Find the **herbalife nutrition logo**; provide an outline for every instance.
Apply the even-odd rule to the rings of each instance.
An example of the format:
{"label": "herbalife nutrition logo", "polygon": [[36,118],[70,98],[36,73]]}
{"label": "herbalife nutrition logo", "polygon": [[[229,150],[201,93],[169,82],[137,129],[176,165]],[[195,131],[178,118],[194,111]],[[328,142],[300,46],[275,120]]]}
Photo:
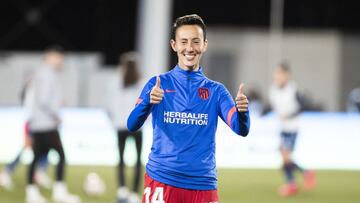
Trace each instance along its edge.
{"label": "herbalife nutrition logo", "polygon": [[176,124],[193,125],[207,125],[208,123],[208,114],[198,113],[190,113],[180,112],[164,111],[164,123]]}

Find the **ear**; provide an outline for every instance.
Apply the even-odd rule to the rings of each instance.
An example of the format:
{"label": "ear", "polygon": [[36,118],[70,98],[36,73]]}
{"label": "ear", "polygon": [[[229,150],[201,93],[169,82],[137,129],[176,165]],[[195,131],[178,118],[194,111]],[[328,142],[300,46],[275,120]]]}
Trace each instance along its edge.
{"label": "ear", "polygon": [[203,51],[204,53],[207,49],[208,45],[208,40],[206,38],[204,42],[204,47]]}
{"label": "ear", "polygon": [[174,52],[177,52],[176,45],[176,44],[175,40],[171,39],[170,42],[170,44]]}

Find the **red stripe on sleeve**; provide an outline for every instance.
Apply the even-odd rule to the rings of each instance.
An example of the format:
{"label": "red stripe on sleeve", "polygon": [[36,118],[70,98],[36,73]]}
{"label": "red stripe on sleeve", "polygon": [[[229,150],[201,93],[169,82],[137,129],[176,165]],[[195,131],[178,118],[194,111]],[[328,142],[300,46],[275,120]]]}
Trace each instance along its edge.
{"label": "red stripe on sleeve", "polygon": [[138,98],[135,104],[135,106],[142,102],[142,99]]}
{"label": "red stripe on sleeve", "polygon": [[231,119],[233,115],[236,111],[236,107],[234,107],[230,109],[227,116],[227,123],[230,128],[232,126],[230,125],[231,123]]}

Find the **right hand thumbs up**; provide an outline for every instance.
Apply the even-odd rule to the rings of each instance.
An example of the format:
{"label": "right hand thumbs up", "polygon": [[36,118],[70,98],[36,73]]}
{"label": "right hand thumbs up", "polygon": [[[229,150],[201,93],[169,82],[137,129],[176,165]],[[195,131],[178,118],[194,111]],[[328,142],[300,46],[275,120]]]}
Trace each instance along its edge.
{"label": "right hand thumbs up", "polygon": [[154,85],[158,88],[160,88],[160,82],[161,84],[160,78],[158,75],[156,78],[156,85]]}
{"label": "right hand thumbs up", "polygon": [[150,103],[153,104],[159,104],[161,102],[163,98],[164,92],[160,87],[160,82],[161,84],[160,78],[158,75],[156,78],[156,83],[154,87],[152,89],[150,93]]}

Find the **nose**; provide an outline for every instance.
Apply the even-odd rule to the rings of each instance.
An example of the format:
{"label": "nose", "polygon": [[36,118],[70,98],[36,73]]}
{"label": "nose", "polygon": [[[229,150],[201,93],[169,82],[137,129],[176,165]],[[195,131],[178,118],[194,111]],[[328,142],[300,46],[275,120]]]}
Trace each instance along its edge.
{"label": "nose", "polygon": [[186,51],[193,51],[193,46],[191,42],[189,42],[186,47]]}

